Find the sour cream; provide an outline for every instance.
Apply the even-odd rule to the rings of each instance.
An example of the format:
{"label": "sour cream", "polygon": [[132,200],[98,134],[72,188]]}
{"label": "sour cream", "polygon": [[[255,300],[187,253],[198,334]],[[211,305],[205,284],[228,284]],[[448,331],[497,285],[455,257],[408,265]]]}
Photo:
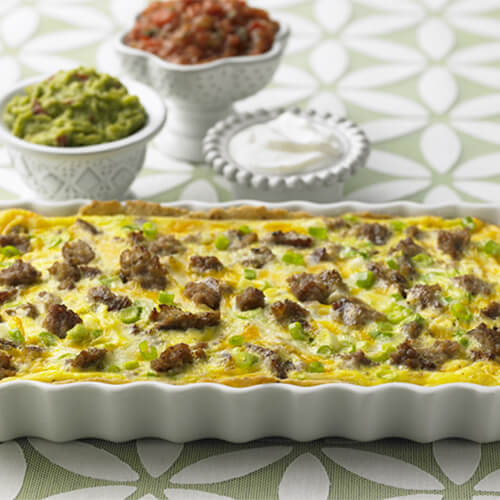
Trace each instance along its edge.
{"label": "sour cream", "polygon": [[281,175],[297,174],[310,171],[330,165],[342,154],[342,147],[334,132],[325,125],[319,123],[313,119],[290,112],[284,112],[275,119],[259,124],[248,127],[237,133],[231,140],[229,146],[229,151],[233,159],[241,166],[257,173],[272,175]]}

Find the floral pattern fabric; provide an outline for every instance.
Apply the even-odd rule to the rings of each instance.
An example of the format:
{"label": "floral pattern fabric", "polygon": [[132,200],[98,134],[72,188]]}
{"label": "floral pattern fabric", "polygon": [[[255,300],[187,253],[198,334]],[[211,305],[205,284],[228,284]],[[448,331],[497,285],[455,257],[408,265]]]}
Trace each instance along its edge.
{"label": "floral pattern fabric", "polygon": [[[402,198],[428,203],[446,201],[498,201],[500,174],[500,0],[252,0],[292,27],[292,35],[285,59],[269,88],[237,104],[238,110],[297,104],[347,115],[362,125],[374,146],[366,169],[347,182],[345,198],[378,203]],[[500,499],[500,446],[456,440],[447,440],[425,445],[394,439],[365,444],[331,438],[304,444],[274,439],[239,445],[210,440],[181,445],[153,439],[117,444],[92,439],[59,444],[33,438],[0,443],[0,499],[129,499],[212,500],[237,499],[321,500],[326,499]],[[120,76],[112,45],[117,34],[127,28],[147,0],[0,0],[0,93],[21,78],[87,63]],[[222,201],[233,198],[230,183],[212,176],[209,168],[168,159],[152,143],[148,151],[145,169],[134,183],[130,195],[156,201],[187,199]],[[33,196],[12,169],[6,151],[0,147],[0,199],[17,199]]]}

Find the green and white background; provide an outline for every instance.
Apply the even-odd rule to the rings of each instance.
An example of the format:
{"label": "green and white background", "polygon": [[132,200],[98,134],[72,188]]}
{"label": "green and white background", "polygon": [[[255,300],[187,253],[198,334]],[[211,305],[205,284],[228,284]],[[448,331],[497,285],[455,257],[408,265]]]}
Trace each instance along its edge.
{"label": "green and white background", "polygon": [[[498,202],[500,192],[500,0],[254,0],[291,26],[293,34],[284,62],[270,87],[239,105],[240,109],[298,103],[346,115],[363,125],[374,147],[366,169],[346,184],[346,198],[376,203],[403,198],[427,203],[458,200]],[[36,439],[21,439],[0,444],[0,500],[12,498],[74,500],[94,499],[193,500],[250,499],[311,500],[336,499],[405,499],[409,500],[500,499],[500,445],[449,440],[424,445],[393,439],[366,444],[330,439],[305,444],[272,439],[240,446],[211,440],[180,445],[154,439],[121,444],[92,440],[56,444]],[[96,65],[100,70],[119,73],[110,42],[114,34],[128,27],[146,0],[0,0],[0,92],[22,77],[83,64]],[[152,144],[148,153],[145,170],[133,186],[134,196],[160,201],[191,199],[210,201],[231,199],[231,188],[225,180],[214,179],[206,167],[173,161],[163,156]],[[0,148],[0,199],[15,199],[31,196],[11,167],[5,151]]]}

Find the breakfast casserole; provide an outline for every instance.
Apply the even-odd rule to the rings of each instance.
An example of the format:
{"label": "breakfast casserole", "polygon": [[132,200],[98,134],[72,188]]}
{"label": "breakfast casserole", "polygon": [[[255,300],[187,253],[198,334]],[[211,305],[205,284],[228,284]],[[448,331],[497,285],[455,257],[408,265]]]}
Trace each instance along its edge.
{"label": "breakfast casserole", "polygon": [[499,278],[500,228],[475,218],[447,219],[435,216],[395,217],[366,213],[327,217],[261,207],[218,208],[203,213],[138,201],[134,202],[93,202],[72,217],[43,217],[27,210],[11,209],[0,211],[0,373],[3,381],[26,379],[48,382],[97,381],[113,383],[152,380],[175,384],[212,381],[238,387],[277,382],[308,386],[338,381],[367,386],[400,381],[429,386],[459,381],[496,386],[500,380],[500,332],[497,327],[500,310]]}

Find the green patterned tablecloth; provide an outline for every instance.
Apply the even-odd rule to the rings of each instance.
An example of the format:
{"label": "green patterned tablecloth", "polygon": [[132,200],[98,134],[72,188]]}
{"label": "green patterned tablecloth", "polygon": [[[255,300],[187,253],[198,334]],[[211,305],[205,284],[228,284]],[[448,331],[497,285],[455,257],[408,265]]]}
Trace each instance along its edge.
{"label": "green patterned tablecloth", "polygon": [[[254,0],[291,26],[293,33],[287,56],[270,87],[238,105],[240,109],[299,103],[346,115],[363,125],[374,146],[367,169],[346,184],[346,198],[377,203],[402,198],[426,202],[465,200],[497,202],[500,195],[500,0]],[[500,446],[448,440],[425,446],[395,439],[363,444],[334,439],[302,444],[279,440],[266,440],[246,445],[209,441],[178,445],[153,439],[117,444],[93,440],[56,444],[36,439],[21,439],[0,444],[0,498],[79,500],[88,499],[155,499],[185,500],[248,499],[313,500],[334,499],[500,499]],[[118,72],[110,41],[114,33],[130,25],[135,14],[144,6],[145,0],[0,0],[0,92],[22,77],[81,64],[95,64],[104,71]],[[231,199],[231,188],[225,180],[213,179],[207,168],[169,160],[151,145],[144,170],[132,188],[134,196],[155,200],[193,199],[211,201]],[[0,149],[0,198],[11,199],[31,196],[11,167],[4,149]]]}

